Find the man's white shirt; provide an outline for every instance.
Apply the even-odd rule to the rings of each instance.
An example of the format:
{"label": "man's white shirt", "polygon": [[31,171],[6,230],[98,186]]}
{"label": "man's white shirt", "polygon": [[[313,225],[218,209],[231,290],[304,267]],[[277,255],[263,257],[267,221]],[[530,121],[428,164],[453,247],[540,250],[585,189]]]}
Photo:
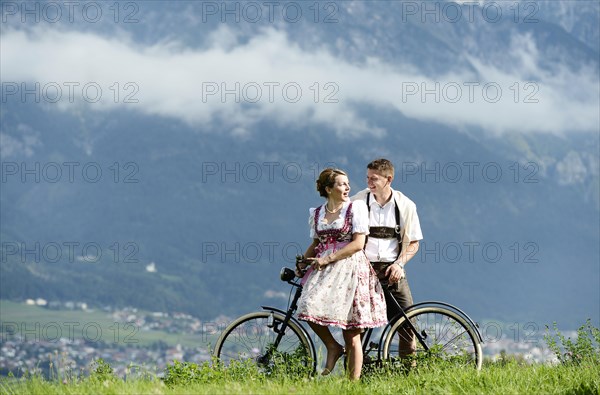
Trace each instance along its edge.
{"label": "man's white shirt", "polygon": [[[388,201],[384,206],[380,206],[371,192],[369,203],[370,208],[369,219],[369,226],[382,226],[394,228],[396,227],[395,205],[398,204],[400,215],[400,225],[403,236],[403,245],[407,245],[409,242],[423,239],[422,233],[418,216],[416,210],[416,205],[408,198],[398,191],[391,190],[393,198]],[[399,246],[397,238],[383,239],[369,237],[366,245],[365,252],[368,259],[372,262],[393,262],[397,259],[399,252]],[[364,190],[352,197],[352,200],[360,199],[366,202],[366,194]],[[366,192],[370,192],[367,188]]]}

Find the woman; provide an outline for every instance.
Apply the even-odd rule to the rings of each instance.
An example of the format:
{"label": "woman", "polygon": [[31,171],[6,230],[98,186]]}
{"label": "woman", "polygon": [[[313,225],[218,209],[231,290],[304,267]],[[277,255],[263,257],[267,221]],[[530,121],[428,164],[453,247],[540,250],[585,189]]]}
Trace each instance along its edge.
{"label": "woman", "polygon": [[317,182],[317,189],[322,197],[326,197],[326,203],[317,208],[310,208],[309,213],[310,236],[314,239],[304,254],[311,266],[305,275],[303,292],[298,304],[299,319],[307,321],[326,346],[327,352],[327,360],[323,375],[329,374],[334,368],[337,361],[344,352],[344,348],[334,339],[328,327],[333,326],[342,328],[347,356],[349,375],[351,379],[359,379],[361,372],[363,359],[360,333],[365,329],[387,324],[385,299],[378,279],[363,251],[369,224],[366,204],[362,201],[351,203],[349,197],[350,187],[347,175],[342,170],[328,168],[322,171]]}

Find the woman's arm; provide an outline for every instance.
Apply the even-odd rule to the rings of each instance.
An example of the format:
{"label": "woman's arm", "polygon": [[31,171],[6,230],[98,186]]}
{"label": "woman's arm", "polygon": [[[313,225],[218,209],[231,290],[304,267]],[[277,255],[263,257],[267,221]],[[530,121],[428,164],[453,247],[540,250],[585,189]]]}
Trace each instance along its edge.
{"label": "woman's arm", "polygon": [[[323,267],[338,260],[344,259],[363,249],[365,242],[366,237],[365,234],[359,233],[354,233],[353,236],[352,241],[341,249],[325,257],[315,258],[309,258],[306,260],[310,261],[314,269],[318,270]],[[314,246],[313,248],[313,257],[314,255]]]}
{"label": "woman's arm", "polygon": [[310,258],[315,257],[316,254],[315,251],[316,246],[319,244],[319,239],[313,239],[313,242],[309,246],[305,252],[304,255],[306,258]]}

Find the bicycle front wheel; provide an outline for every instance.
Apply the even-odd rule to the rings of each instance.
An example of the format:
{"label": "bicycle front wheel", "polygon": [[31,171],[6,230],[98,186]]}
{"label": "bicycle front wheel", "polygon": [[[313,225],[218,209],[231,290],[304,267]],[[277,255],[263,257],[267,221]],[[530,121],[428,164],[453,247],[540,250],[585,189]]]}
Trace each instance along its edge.
{"label": "bicycle front wheel", "polygon": [[286,328],[281,336],[283,322],[285,318],[282,314],[275,312],[256,312],[248,314],[237,319],[225,329],[216,344],[214,354],[222,363],[228,366],[234,361],[240,362],[251,361],[256,364],[260,371],[270,374],[277,372],[304,374],[312,374],[316,369],[316,361],[310,341],[305,335],[303,330],[293,321],[289,321]]}
{"label": "bicycle front wheel", "polygon": [[442,366],[468,366],[480,370],[483,358],[481,345],[475,328],[460,316],[452,311],[444,308],[431,306],[414,309],[405,313],[416,330],[416,336],[404,317],[399,319],[388,332],[383,345],[383,360],[394,362],[399,361],[405,363],[410,360],[410,366],[429,365],[436,364]]}

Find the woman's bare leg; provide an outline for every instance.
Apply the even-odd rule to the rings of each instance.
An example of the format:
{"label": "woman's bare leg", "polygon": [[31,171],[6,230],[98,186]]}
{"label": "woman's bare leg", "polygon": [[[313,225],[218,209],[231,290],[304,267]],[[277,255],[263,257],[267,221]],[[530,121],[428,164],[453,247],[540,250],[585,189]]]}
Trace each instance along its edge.
{"label": "woman's bare leg", "polygon": [[325,345],[327,350],[327,357],[325,369],[323,370],[322,375],[326,375],[330,373],[335,367],[337,361],[343,354],[343,346],[338,343],[333,336],[330,331],[328,327],[320,325],[310,322],[308,322],[310,327],[311,327]]}
{"label": "woman's bare leg", "polygon": [[349,330],[343,330],[343,336],[345,341],[348,365],[348,375],[351,380],[357,380],[360,378],[363,361],[363,356],[361,338],[362,329],[351,329]]}

